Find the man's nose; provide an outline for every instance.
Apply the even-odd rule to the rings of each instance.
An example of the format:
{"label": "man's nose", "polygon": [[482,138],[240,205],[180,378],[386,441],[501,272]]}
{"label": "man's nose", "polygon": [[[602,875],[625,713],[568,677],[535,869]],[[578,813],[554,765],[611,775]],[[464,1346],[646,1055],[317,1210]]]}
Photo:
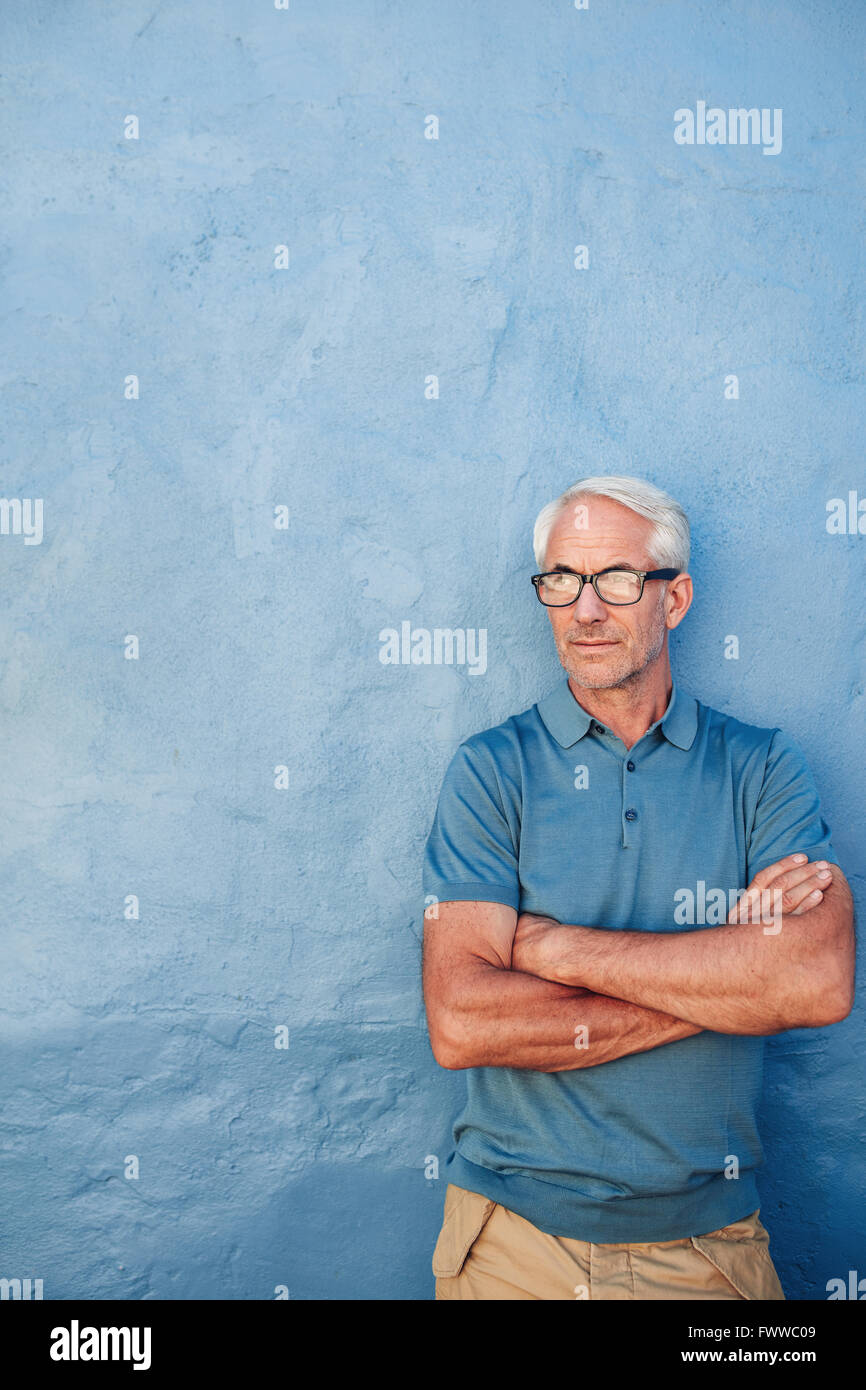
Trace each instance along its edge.
{"label": "man's nose", "polygon": [[585,622],[607,618],[607,608],[596,593],[591,583],[585,582],[579,597],[574,605],[575,620]]}

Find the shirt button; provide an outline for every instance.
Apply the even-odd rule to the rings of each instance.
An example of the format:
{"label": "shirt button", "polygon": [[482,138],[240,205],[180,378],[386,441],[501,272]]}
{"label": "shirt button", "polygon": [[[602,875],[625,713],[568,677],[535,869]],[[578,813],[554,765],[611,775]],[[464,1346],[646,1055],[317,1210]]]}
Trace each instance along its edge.
{"label": "shirt button", "polygon": [[605,728],[600,724],[597,721],[594,725],[594,731],[602,734],[606,732]]}
{"label": "shirt button", "polygon": [[635,771],[635,765],[633,761],[629,760],[626,765],[628,771]]}
{"label": "shirt button", "polygon": [[626,820],[633,821],[637,819],[638,815],[637,811],[632,808],[626,809],[625,816]]}

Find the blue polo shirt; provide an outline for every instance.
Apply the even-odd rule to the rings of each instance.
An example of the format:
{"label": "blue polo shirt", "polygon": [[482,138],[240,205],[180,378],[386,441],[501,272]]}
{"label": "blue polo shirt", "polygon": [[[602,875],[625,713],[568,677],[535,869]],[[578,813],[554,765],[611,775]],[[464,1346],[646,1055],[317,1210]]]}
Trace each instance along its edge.
{"label": "blue polo shirt", "polygon": [[[531,708],[463,741],[447,769],[425,852],[423,891],[441,900],[484,900],[550,916],[561,922],[617,930],[669,932],[710,928],[726,921],[732,890],[746,888],[758,870],[796,851],[837,863],[810,770],[797,744],[779,728],[757,728],[703,704],[674,683],[666,711],[631,749],[581,707],[565,679]],[[762,1080],[764,1038],[706,1032],[597,1065],[552,1073],[501,1067],[467,1069],[467,1101],[454,1126],[455,1150],[444,1169],[449,1181],[493,1199],[550,1234],[599,1243],[662,1241],[706,1233],[744,1217],[760,1205],[754,1173],[764,1158],[755,1121]]]}

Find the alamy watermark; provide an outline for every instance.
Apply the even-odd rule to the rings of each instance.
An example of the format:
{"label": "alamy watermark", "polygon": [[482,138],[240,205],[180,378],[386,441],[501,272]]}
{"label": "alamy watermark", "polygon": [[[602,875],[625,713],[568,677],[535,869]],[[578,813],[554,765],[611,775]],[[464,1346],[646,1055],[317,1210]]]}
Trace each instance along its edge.
{"label": "alamy watermark", "polygon": [[43,499],[17,498],[0,498],[0,535],[23,535],[25,545],[41,544],[43,537]]}
{"label": "alamy watermark", "polygon": [[413,628],[410,620],[403,620],[399,629],[385,628],[379,633],[379,660],[382,664],[407,665],[466,665],[470,676],[483,675],[487,669],[487,629]]}
{"label": "alamy watermark", "polygon": [[0,1300],[17,1300],[26,1301],[43,1299],[43,1279],[19,1278],[11,1278],[2,1277],[0,1281]]}
{"label": "alamy watermark", "polygon": [[762,144],[764,155],[778,155],[782,148],[782,108],[731,108],[707,107],[706,101],[698,100],[694,111],[690,108],[680,108],[674,112],[674,140],[681,145]]}
{"label": "alamy watermark", "polygon": [[763,934],[777,934],[781,929],[783,914],[783,893],[781,889],[764,888],[759,892],[740,888],[708,888],[705,881],[698,880],[695,888],[678,888],[674,894],[675,909],[674,922],[678,925],[719,925],[728,923],[729,914],[733,915],[741,899],[751,897],[750,921],[764,923]]}

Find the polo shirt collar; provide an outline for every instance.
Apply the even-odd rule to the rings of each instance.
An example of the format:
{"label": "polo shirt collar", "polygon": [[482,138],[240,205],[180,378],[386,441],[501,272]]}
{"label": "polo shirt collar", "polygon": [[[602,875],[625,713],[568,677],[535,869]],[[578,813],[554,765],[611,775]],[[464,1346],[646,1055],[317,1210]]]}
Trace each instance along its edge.
{"label": "polo shirt collar", "polygon": [[[537,703],[538,712],[547,729],[561,746],[570,747],[587,733],[594,719],[575,699],[565,677],[550,693]],[[660,726],[667,741],[687,751],[693,743],[698,724],[697,701],[678,687],[676,681],[672,681],[672,690],[667,709],[655,727]]]}

